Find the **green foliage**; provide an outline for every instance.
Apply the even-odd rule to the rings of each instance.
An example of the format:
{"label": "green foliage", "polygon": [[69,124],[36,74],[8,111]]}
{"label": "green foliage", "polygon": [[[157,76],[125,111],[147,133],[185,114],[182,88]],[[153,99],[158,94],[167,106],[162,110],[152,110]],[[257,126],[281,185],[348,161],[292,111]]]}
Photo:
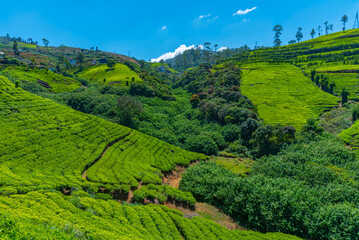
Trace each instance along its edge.
{"label": "green foliage", "polygon": [[203,201],[215,205],[247,227],[261,231],[280,231],[312,239],[354,239],[358,234],[357,221],[358,215],[357,204],[359,197],[358,185],[359,161],[351,151],[345,147],[341,141],[328,134],[313,135],[312,133],[304,133],[297,139],[295,143],[285,148],[276,156],[264,157],[256,161],[252,168],[250,177],[240,177],[213,163],[205,162],[196,165],[188,169],[181,180],[180,189],[186,191],[191,191],[198,201]]}
{"label": "green foliage", "polygon": [[200,135],[196,136],[193,136],[187,139],[185,144],[186,144],[187,147],[185,148],[191,151],[203,153],[207,155],[217,155],[218,151],[219,151],[217,146],[214,140],[211,138],[205,135]]}
{"label": "green foliage", "polygon": [[111,59],[108,59],[106,64],[108,67],[109,68],[113,68],[116,64],[115,60]]}
{"label": "green foliage", "polygon": [[153,97],[155,96],[155,92],[153,88],[143,83],[132,83],[129,92],[131,95],[138,96]]}
{"label": "green foliage", "polygon": [[150,184],[149,185],[143,186],[139,189],[133,192],[134,197],[134,201],[137,202],[144,203],[145,199],[154,202],[158,202],[162,204],[165,202],[173,202],[177,204],[184,204],[184,206],[194,206],[196,202],[196,200],[192,195],[190,192],[183,192],[177,189],[170,186],[164,185],[160,185],[162,186]]}

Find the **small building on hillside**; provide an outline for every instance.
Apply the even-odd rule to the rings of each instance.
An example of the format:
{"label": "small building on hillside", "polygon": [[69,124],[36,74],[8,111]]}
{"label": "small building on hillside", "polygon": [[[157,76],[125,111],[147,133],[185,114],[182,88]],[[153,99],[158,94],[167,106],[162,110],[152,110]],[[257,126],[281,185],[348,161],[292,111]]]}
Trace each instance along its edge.
{"label": "small building on hillside", "polygon": [[6,54],[4,52],[0,52],[0,58],[4,58]]}

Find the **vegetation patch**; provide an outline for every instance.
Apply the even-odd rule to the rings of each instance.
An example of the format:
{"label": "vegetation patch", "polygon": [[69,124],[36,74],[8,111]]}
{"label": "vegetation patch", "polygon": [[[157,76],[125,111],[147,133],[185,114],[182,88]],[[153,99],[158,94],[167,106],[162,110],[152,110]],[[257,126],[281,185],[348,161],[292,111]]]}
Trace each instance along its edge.
{"label": "vegetation patch", "polygon": [[243,66],[246,70],[242,70],[244,74],[242,84],[242,92],[249,97],[257,107],[259,115],[267,124],[277,124],[290,125],[300,129],[310,117],[318,117],[325,110],[337,105],[339,99],[329,94],[322,91],[306,77],[302,74],[300,68],[288,64],[278,65],[259,64],[255,65]]}

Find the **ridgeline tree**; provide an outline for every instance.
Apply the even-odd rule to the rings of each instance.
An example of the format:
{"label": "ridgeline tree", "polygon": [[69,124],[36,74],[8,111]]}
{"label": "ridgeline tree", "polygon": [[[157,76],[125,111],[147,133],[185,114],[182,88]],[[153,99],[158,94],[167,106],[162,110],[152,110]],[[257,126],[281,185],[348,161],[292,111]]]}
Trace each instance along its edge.
{"label": "ridgeline tree", "polygon": [[19,57],[20,53],[19,53],[17,41],[15,40],[13,44],[13,49],[15,57]]}
{"label": "ridgeline tree", "polygon": [[48,40],[44,38],[42,40],[45,46],[47,47],[49,44],[49,40]]}
{"label": "ridgeline tree", "polygon": [[326,21],[325,23],[324,21],[325,31],[326,36],[328,33],[329,28],[328,21]]}
{"label": "ridgeline tree", "polygon": [[281,46],[282,41],[280,40],[280,36],[282,33],[283,29],[281,25],[276,25],[273,29],[274,33],[275,31],[274,41],[274,43],[273,41],[275,47],[277,47]]}
{"label": "ridgeline tree", "polygon": [[321,26],[318,26],[317,30],[318,32],[318,36],[320,37],[321,36],[322,28]]}
{"label": "ridgeline tree", "polygon": [[313,39],[316,33],[314,29],[315,28],[313,28],[310,34],[312,38]]}
{"label": "ridgeline tree", "polygon": [[212,52],[211,43],[207,42],[205,43],[204,44],[204,52],[205,58],[207,63],[210,63],[211,57]]}
{"label": "ridgeline tree", "polygon": [[300,26],[297,30],[296,38],[299,43],[300,41],[303,37],[303,35],[301,31],[302,31],[302,29]]}
{"label": "ridgeline tree", "polygon": [[341,19],[342,23],[343,21],[343,26],[342,30],[345,31],[346,27],[346,23],[348,22],[348,17],[345,13]]}

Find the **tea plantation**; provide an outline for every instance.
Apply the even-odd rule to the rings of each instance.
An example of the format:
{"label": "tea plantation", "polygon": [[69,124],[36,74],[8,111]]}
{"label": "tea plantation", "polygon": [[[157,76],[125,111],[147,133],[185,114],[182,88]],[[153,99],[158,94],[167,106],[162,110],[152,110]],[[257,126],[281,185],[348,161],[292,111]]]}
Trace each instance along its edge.
{"label": "tea plantation", "polygon": [[[0,167],[1,171],[0,184],[0,235],[2,239],[298,239],[281,233],[265,234],[248,231],[229,230],[201,217],[185,218],[181,212],[159,205],[141,205],[123,204],[111,199],[127,193],[141,184],[152,184],[135,194],[139,201],[145,197],[149,198],[150,191],[154,190],[179,201],[195,201],[191,194],[160,186],[162,173],[173,169],[177,163],[186,165],[195,160],[207,159],[203,154],[191,153],[130,129],[93,116],[84,114],[29,93],[17,87],[4,77],[0,77]],[[106,193],[100,193],[99,189]]]}

